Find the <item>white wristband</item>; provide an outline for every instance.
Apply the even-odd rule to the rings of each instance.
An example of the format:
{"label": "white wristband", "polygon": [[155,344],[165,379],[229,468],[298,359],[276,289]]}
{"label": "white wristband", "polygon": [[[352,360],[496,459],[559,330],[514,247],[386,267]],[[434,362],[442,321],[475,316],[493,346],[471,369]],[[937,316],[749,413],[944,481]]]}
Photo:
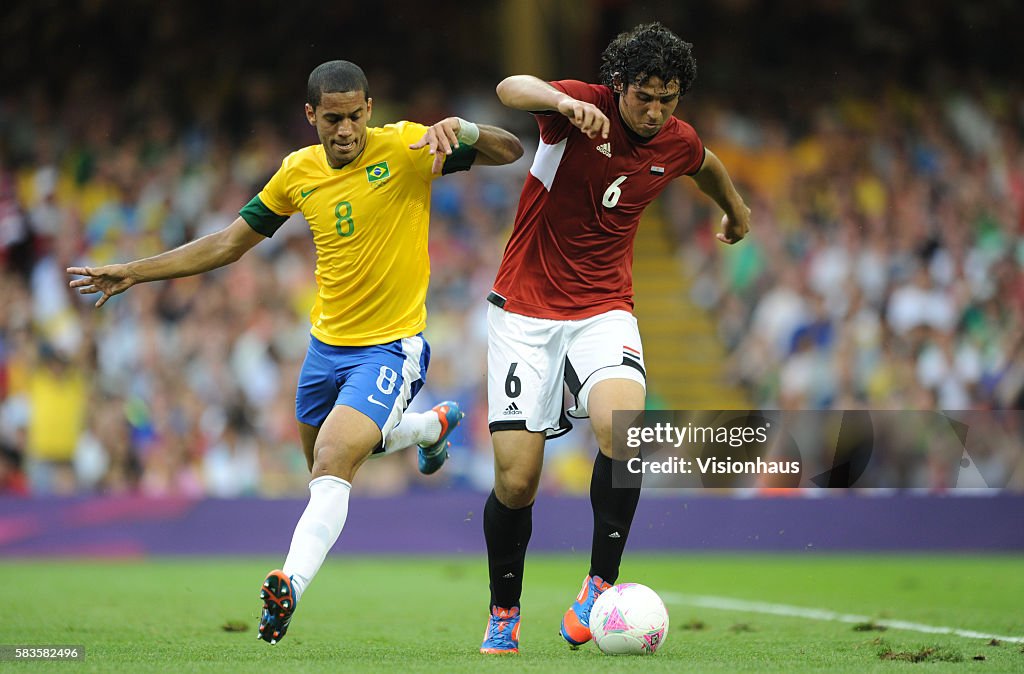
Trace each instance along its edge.
{"label": "white wristband", "polygon": [[475,144],[479,138],[480,133],[479,128],[476,124],[458,117],[460,125],[460,129],[457,135],[457,139],[460,144],[471,145]]}

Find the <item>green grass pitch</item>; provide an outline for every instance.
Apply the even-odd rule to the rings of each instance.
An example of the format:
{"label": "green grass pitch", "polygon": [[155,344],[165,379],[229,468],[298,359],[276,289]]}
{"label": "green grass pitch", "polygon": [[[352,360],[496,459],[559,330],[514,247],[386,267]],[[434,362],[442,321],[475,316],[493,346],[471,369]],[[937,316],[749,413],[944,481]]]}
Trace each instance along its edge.
{"label": "green grass pitch", "polygon": [[684,603],[686,596],[701,595],[765,602],[1016,637],[1024,636],[1024,558],[1019,556],[659,555],[628,554],[620,580],[647,583],[666,598],[672,625],[664,646],[653,657],[603,656],[592,644],[572,653],[557,635],[560,616],[576,593],[586,568],[586,557],[531,555],[527,561],[520,654],[514,662],[477,654],[486,619],[486,567],[483,557],[331,557],[302,601],[288,634],[275,648],[255,639],[259,584],[275,560],[173,558],[119,561],[69,561],[25,560],[0,562],[6,585],[2,644],[13,645],[85,645],[85,662],[0,662],[0,670],[88,672],[338,672],[342,671],[435,672],[794,672],[1024,671],[1024,644],[914,631],[746,611],[700,608]]}

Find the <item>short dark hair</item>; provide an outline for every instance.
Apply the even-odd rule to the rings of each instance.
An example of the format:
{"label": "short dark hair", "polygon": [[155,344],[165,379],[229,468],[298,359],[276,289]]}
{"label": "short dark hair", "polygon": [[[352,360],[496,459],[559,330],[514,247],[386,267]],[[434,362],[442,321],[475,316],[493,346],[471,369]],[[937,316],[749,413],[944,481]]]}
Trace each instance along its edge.
{"label": "short dark hair", "polygon": [[327,93],[357,91],[362,91],[366,99],[369,99],[369,85],[365,74],[361,68],[353,63],[342,60],[334,60],[319,65],[310,74],[307,86],[307,102],[315,109],[321,102],[322,94]]}
{"label": "short dark hair", "polygon": [[630,31],[619,34],[603,51],[600,73],[602,83],[612,88],[617,76],[623,85],[641,85],[651,77],[659,77],[666,85],[674,80],[679,82],[681,96],[691,88],[697,73],[696,62],[692,53],[692,44],[684,41],[659,22],[638,25]]}

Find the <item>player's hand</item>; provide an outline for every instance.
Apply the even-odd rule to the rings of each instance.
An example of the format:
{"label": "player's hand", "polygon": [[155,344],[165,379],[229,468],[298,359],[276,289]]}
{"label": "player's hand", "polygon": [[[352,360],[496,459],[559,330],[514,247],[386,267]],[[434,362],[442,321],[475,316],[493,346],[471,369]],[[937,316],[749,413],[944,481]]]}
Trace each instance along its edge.
{"label": "player's hand", "polygon": [[731,245],[743,239],[749,231],[750,211],[749,207],[743,206],[733,219],[727,214],[723,216],[721,223],[722,231],[716,234],[716,238],[723,243]]}
{"label": "player's hand", "polygon": [[74,280],[69,283],[70,288],[77,288],[80,294],[103,293],[94,306],[100,307],[111,297],[123,292],[135,284],[135,280],[130,274],[126,264],[116,264],[98,267],[70,267],[66,269],[68,274],[86,277]]}
{"label": "player's hand", "polygon": [[459,148],[457,136],[462,127],[458,117],[449,117],[431,126],[420,140],[408,147],[412,149],[419,149],[425,146],[429,148],[429,152],[435,156],[432,166],[432,173],[441,174],[446,156],[451,154],[454,148]]}
{"label": "player's hand", "polygon": [[595,138],[599,134],[606,139],[609,133],[610,122],[607,116],[595,105],[566,96],[558,105],[558,112],[568,118],[570,122],[590,138]]}

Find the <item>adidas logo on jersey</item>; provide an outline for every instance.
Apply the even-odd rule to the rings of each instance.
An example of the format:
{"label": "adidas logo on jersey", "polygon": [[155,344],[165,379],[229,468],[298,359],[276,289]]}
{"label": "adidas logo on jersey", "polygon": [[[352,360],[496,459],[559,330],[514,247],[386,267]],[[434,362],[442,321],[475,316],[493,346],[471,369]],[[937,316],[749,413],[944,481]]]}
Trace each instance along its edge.
{"label": "adidas logo on jersey", "polygon": [[597,150],[607,157],[610,158],[612,155],[610,142],[606,142],[595,147]]}
{"label": "adidas logo on jersey", "polygon": [[513,415],[521,415],[522,413],[514,401],[505,409],[503,414],[506,416]]}

